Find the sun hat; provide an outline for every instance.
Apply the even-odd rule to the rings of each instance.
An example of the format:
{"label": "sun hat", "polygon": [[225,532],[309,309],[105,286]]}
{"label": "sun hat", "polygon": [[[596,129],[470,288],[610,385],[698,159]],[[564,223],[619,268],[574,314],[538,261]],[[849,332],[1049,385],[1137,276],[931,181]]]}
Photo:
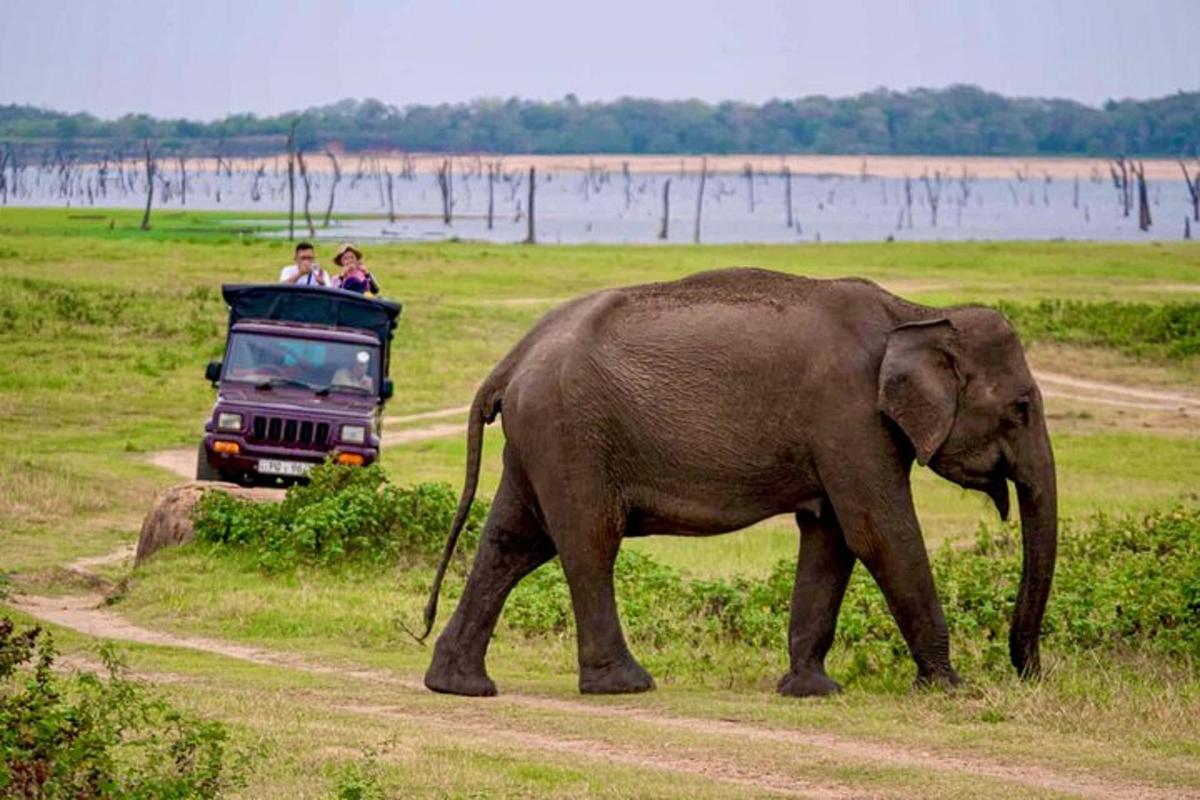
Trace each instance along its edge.
{"label": "sun hat", "polygon": [[343,255],[349,251],[353,252],[360,261],[361,261],[363,257],[361,251],[360,251],[350,243],[344,243],[338,248],[332,261],[339,266],[341,266],[341,260]]}

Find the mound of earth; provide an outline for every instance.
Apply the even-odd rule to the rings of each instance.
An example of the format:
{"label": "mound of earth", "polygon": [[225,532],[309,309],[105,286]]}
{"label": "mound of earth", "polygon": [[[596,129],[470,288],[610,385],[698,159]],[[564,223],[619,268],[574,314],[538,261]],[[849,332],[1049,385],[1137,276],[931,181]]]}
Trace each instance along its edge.
{"label": "mound of earth", "polygon": [[135,564],[140,564],[153,553],[164,547],[181,544],[195,538],[191,512],[206,492],[218,491],[238,497],[260,502],[278,502],[285,496],[283,492],[274,489],[242,487],[233,483],[191,481],[170,487],[158,496],[142,524],[135,557]]}

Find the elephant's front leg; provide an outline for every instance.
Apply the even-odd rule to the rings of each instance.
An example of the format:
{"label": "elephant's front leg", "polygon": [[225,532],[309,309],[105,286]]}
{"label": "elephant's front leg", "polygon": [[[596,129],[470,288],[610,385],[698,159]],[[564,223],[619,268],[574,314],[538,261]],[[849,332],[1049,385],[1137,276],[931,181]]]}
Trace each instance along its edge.
{"label": "elephant's front leg", "polygon": [[844,473],[825,483],[850,550],[868,569],[878,584],[916,663],[918,684],[956,685],[961,682],[950,661],[948,629],[934,583],[905,471],[898,468],[857,476],[856,480]]}
{"label": "elephant's front leg", "polygon": [[824,661],[834,639],[838,613],[856,559],[845,542],[843,533],[831,508],[826,504],[819,516],[808,511],[796,515],[801,531],[801,541],[791,608],[789,635],[790,670],[778,683],[778,690],[782,695],[797,696],[829,695],[840,691],[840,685],[826,675]]}

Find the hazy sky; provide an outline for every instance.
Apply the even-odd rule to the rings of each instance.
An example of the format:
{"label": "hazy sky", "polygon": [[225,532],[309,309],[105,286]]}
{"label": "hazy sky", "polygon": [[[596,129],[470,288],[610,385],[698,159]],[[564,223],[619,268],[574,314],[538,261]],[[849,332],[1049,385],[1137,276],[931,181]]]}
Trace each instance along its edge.
{"label": "hazy sky", "polygon": [[0,103],[24,103],[109,117],[132,111],[209,120],[233,112],[277,113],[352,97],[374,97],[392,104],[455,102],[484,96],[553,99],[574,91],[583,101],[623,96],[750,100],[813,94],[847,95],[881,86],[898,89],[971,82],[1005,94],[1072,97],[1096,105],[1111,97],[1147,97],[1200,88],[1200,0],[839,0],[771,2],[764,0],[602,0],[583,3],[570,0],[289,2],[270,0],[0,0]]}

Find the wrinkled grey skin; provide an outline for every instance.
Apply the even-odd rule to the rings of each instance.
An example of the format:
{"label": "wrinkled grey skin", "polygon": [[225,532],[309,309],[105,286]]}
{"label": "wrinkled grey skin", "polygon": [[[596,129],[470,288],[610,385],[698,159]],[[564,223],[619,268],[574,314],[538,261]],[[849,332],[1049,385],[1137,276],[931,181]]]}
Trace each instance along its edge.
{"label": "wrinkled grey skin", "polygon": [[1012,327],[996,311],[974,307],[935,309],[909,303],[864,280],[809,280],[753,268],[701,273],[677,282],[615,289],[582,297],[551,312],[499,363],[481,386],[470,411],[466,487],[425,617],[432,626],[441,578],[472,500],[479,470],[483,426],[501,413],[505,437],[504,470],[463,597],[438,642],[424,683],[437,692],[491,696],[496,690],[484,667],[488,643],[506,596],[523,576],[558,554],[569,585],[577,626],[581,692],[639,692],[655,684],[627,648],[614,601],[613,564],[623,537],[667,533],[699,536],[730,532],[782,513],[795,514],[801,533],[789,635],[790,669],[777,686],[782,695],[822,695],[840,690],[823,668],[853,563],[861,560],[880,586],[917,665],[918,683],[958,684],[950,659],[948,635],[913,505],[909,476],[914,460],[961,486],[986,492],[1006,518],[1009,479],[1017,485],[1025,560],[1009,641],[1012,663],[1023,677],[1039,673],[1039,631],[1051,583],[1056,553],[1056,476],[1041,398]]}

